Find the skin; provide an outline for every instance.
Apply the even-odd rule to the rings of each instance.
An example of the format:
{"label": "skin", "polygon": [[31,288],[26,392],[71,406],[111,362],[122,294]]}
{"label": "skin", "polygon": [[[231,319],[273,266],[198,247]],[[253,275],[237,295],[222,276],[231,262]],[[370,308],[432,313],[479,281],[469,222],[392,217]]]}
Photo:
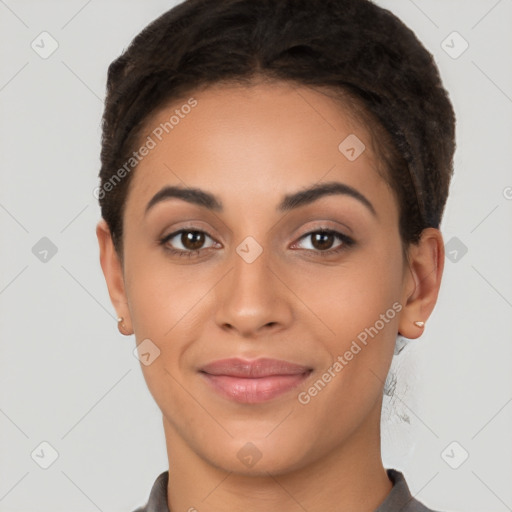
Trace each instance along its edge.
{"label": "skin", "polygon": [[[383,467],[380,450],[380,419],[383,388],[398,333],[414,339],[424,332],[413,321],[426,321],[434,308],[440,285],[444,259],[442,235],[434,228],[424,230],[420,242],[407,248],[407,260],[402,256],[397,199],[378,171],[379,162],[369,133],[328,96],[309,88],[280,83],[260,83],[249,86],[213,86],[194,93],[198,105],[137,165],[126,202],[122,262],[114,248],[107,225],[102,219],[97,227],[101,263],[112,302],[127,334],[134,332],[137,344],[149,338],[161,352],[150,366],[141,365],[147,385],[162,412],[169,462],[168,506],[171,511],[262,511],[331,511],[374,512],[393,487]],[[197,369],[210,361],[233,357],[282,359],[314,369],[300,387],[261,404],[240,404],[217,394],[201,377]],[[298,402],[298,392],[308,390],[365,329],[375,324],[397,302],[402,308],[307,405]],[[284,213],[276,210],[284,196],[327,181],[352,186],[373,205],[375,215],[360,200],[345,194],[324,195],[311,203]],[[223,205],[223,211],[213,211],[174,197],[157,203],[145,214],[145,208],[154,195],[167,185],[198,188],[215,195]],[[200,255],[184,258],[170,254],[157,242],[164,236],[185,228],[207,232]],[[349,161],[337,146],[352,133],[366,144],[366,150],[354,161]],[[235,250],[250,235],[264,250],[254,262],[248,264]],[[327,239],[327,245],[315,244],[315,234],[320,228],[335,230],[353,238],[354,245],[345,245],[335,235]],[[148,124],[148,132],[169,118],[183,100],[158,112]],[[256,448],[244,448],[262,456],[251,468],[242,463],[237,454],[250,441]],[[195,247],[177,235],[166,245],[185,251]],[[324,257],[320,253],[342,247],[340,252]]]}

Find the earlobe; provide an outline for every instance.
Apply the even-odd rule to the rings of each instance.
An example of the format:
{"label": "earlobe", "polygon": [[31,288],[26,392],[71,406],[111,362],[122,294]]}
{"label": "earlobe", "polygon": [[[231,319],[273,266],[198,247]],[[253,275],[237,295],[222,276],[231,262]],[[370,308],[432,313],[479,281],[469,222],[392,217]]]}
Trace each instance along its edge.
{"label": "earlobe", "polygon": [[408,267],[405,274],[402,300],[403,308],[399,324],[399,331],[402,336],[413,339],[419,337],[424,331],[425,324],[433,310],[438,297],[444,265],[444,244],[440,230],[433,228],[423,230],[419,243],[411,245],[408,251]]}
{"label": "earlobe", "polygon": [[130,327],[130,330],[127,329],[124,322],[124,318],[122,317],[118,317],[117,320],[117,326],[120,333],[126,336],[133,334],[133,331]]}
{"label": "earlobe", "polygon": [[[110,230],[105,220],[101,219],[97,224],[96,231],[99,246],[100,258],[100,262],[107,286],[110,298],[113,305],[116,310],[118,318],[118,327],[121,333],[125,335],[129,335],[133,333],[125,288],[123,270],[121,261],[113,243]],[[119,322],[119,318],[122,318],[122,322]]]}

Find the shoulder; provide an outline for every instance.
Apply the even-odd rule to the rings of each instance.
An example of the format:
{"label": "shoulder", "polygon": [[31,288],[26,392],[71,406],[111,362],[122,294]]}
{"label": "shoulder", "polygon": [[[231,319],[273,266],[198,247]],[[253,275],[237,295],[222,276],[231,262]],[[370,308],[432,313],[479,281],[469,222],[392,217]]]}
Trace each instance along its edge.
{"label": "shoulder", "polygon": [[149,497],[145,505],[138,508],[132,512],[169,512],[167,504],[167,493],[168,475],[168,471],[165,471],[158,476],[155,481],[150,492]]}
{"label": "shoulder", "polygon": [[393,484],[393,488],[383,502],[375,512],[395,512],[399,510],[401,512],[441,512],[429,508],[412,496],[409,488],[403,473],[395,469],[386,469],[389,478]]}

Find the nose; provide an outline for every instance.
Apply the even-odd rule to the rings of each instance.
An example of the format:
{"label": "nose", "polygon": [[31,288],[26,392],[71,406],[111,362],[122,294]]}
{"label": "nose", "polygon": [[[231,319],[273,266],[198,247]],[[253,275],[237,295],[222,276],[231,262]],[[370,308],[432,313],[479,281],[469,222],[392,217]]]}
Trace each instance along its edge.
{"label": "nose", "polygon": [[232,331],[239,336],[252,338],[280,331],[287,328],[291,323],[293,316],[293,311],[290,299],[291,292],[286,285],[286,279],[281,274],[277,265],[272,263],[271,253],[264,250],[255,261],[249,262],[245,260],[235,252],[230,263],[231,270],[217,287],[216,301],[218,305],[215,316],[216,323],[224,330]]}

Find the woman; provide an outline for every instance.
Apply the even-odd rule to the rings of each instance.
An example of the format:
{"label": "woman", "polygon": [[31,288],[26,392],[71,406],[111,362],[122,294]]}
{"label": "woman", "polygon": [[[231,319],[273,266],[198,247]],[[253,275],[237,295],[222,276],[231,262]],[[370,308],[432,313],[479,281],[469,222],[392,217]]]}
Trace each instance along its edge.
{"label": "woman", "polygon": [[452,173],[455,115],[431,55],[395,16],[365,0],[186,0],[147,26],[109,69],[103,129],[99,197],[103,216],[97,228],[101,263],[121,333],[135,336],[146,384],[162,412],[170,468],[156,479],[147,504],[138,512],[348,510],[353,512],[430,511],[411,495],[402,472],[382,466],[379,431],[383,389],[398,335],[413,339],[420,337],[437,300],[445,255],[439,227]]}

